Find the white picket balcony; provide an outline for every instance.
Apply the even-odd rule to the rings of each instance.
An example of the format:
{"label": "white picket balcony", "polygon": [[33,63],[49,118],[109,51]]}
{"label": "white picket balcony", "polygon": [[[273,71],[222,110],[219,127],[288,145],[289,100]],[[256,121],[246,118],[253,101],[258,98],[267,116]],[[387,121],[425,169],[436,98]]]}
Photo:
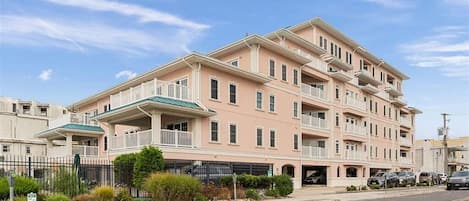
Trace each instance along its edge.
{"label": "white picket balcony", "polygon": [[400,145],[408,146],[412,146],[412,142],[411,139],[403,137],[400,137],[399,144],[400,142]]}
{"label": "white picket balcony", "polygon": [[408,157],[402,157],[401,155],[399,162],[403,164],[412,164],[413,162],[412,163],[412,158]]}
{"label": "white picket balcony", "polygon": [[97,146],[93,146],[77,145],[73,145],[72,148],[72,155],[79,154],[81,156],[98,156],[99,151],[99,147]]}
{"label": "white picket balcony", "polygon": [[89,125],[96,126],[98,125],[98,122],[96,120],[92,120],[91,118],[92,114],[74,113],[68,113],[58,118],[49,121],[49,128],[54,128],[62,126],[68,124],[72,123],[75,124]]}
{"label": "white picket balcony", "polygon": [[309,97],[323,101],[327,101],[327,93],[326,91],[319,88],[313,87],[307,84],[302,83],[301,88],[303,96],[304,95],[308,97]]}
{"label": "white picket balcony", "polygon": [[327,149],[323,147],[306,146],[302,146],[302,157],[306,158],[319,159],[326,159],[327,157]]}
{"label": "white picket balcony", "polygon": [[152,130],[138,131],[135,133],[117,136],[111,137],[110,142],[110,149],[115,150],[131,148],[136,148],[151,145],[153,144],[158,145],[178,147],[188,147],[193,148],[194,146],[193,140],[193,136],[191,132],[182,131],[174,130],[161,129],[160,134],[159,143],[156,143],[156,140],[152,134]]}
{"label": "white picket balcony", "polygon": [[316,117],[310,116],[311,115],[302,114],[302,126],[307,128],[320,129],[328,129],[327,122],[327,120]]}
{"label": "white picket balcony", "polygon": [[409,118],[402,116],[400,118],[400,124],[402,125],[410,128],[411,126],[411,120]]}
{"label": "white picket balcony", "polygon": [[346,106],[350,106],[351,107],[365,112],[366,110],[366,103],[362,100],[358,98],[353,97],[349,95],[348,94],[345,98],[345,102]]}
{"label": "white picket balcony", "polygon": [[345,151],[344,154],[343,159],[347,160],[358,161],[366,161],[366,154],[364,152],[354,151]]}
{"label": "white picket balcony", "polygon": [[361,137],[366,136],[367,132],[367,129],[364,127],[358,125],[347,123],[345,125],[345,133],[347,134],[359,136]]}

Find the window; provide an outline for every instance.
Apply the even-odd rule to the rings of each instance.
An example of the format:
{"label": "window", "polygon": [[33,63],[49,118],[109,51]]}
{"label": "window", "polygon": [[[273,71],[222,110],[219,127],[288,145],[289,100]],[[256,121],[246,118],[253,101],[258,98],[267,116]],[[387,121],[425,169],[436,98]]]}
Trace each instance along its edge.
{"label": "window", "polygon": [[271,112],[275,112],[275,97],[274,95],[270,95],[269,100],[269,111]]}
{"label": "window", "polygon": [[298,150],[298,142],[299,144],[298,140],[299,142],[298,134],[294,134],[293,138],[294,136],[293,143],[293,148],[294,150]]}
{"label": "window", "polygon": [[352,64],[352,54],[350,52],[348,62],[350,64]]}
{"label": "window", "polygon": [[338,128],[339,124],[339,122],[340,116],[339,118],[339,113],[336,113],[335,120],[335,124]]}
{"label": "window", "polygon": [[338,51],[337,53],[338,48],[337,45],[334,45],[334,56],[338,57],[336,56],[338,56]]}
{"label": "window", "polygon": [[386,105],[383,105],[383,116],[386,116]]}
{"label": "window", "polygon": [[383,81],[383,72],[380,72],[380,81]]}
{"label": "window", "polygon": [[319,39],[320,43],[320,47],[323,48],[323,38],[321,35]]}
{"label": "window", "polygon": [[30,146],[26,146],[25,148],[26,154],[30,154],[31,152],[31,147]]}
{"label": "window", "polygon": [[386,159],[386,149],[385,147],[383,152],[384,156],[384,159]]}
{"label": "window", "polygon": [[283,81],[287,81],[287,66],[284,64],[282,64],[282,73],[281,77]]}
{"label": "window", "polygon": [[231,65],[236,66],[238,67],[239,65],[239,60],[237,59],[235,59],[229,62]]}
{"label": "window", "polygon": [[378,147],[375,147],[375,158],[379,157],[378,156]]}
{"label": "window", "polygon": [[233,104],[236,104],[237,102],[237,88],[235,84],[230,84],[229,87],[229,102]]}
{"label": "window", "polygon": [[43,116],[47,116],[47,108],[43,107],[41,107],[40,110],[40,114]]}
{"label": "window", "polygon": [[389,160],[392,160],[392,158],[391,154],[392,150],[390,148],[389,151]]}
{"label": "window", "polygon": [[339,99],[339,93],[340,95],[339,86],[336,86],[335,95],[336,99]]}
{"label": "window", "polygon": [[390,106],[389,108],[389,112],[388,113],[390,119],[391,117],[391,112],[392,108]]}
{"label": "window", "polygon": [[104,150],[107,151],[108,149],[108,137],[106,136],[104,136]]}
{"label": "window", "polygon": [[375,112],[377,115],[378,111],[378,102],[375,102]]}
{"label": "window", "polygon": [[386,137],[386,127],[383,127],[383,135],[385,139]]}
{"label": "window", "polygon": [[373,133],[373,125],[370,121],[370,135],[374,134]]}
{"label": "window", "polygon": [[395,160],[397,161],[398,160],[398,156],[397,149],[395,151]]}
{"label": "window", "polygon": [[339,142],[340,141],[336,140],[335,147],[336,154],[339,154],[340,151]]}
{"label": "window", "polygon": [[337,177],[340,177],[340,167],[337,167]]}
{"label": "window", "polygon": [[339,49],[338,56],[340,60],[341,58],[341,47],[339,47]]}
{"label": "window", "polygon": [[237,126],[234,124],[230,124],[229,129],[230,135],[229,139],[230,137],[230,144],[236,144],[237,142]]}
{"label": "window", "polygon": [[331,41],[330,45],[331,43],[330,47],[331,46],[330,50],[330,54],[333,55],[334,53],[334,45]]}
{"label": "window", "polygon": [[262,103],[263,101],[262,102],[263,95],[262,97],[262,92],[258,91],[256,93],[256,108],[260,110],[262,110]]}
{"label": "window", "polygon": [[271,77],[275,77],[275,61],[271,59],[269,62],[269,74]]}
{"label": "window", "polygon": [[15,113],[17,109],[16,107],[17,107],[16,103],[13,103],[12,106],[12,112],[14,112]]}
{"label": "window", "polygon": [[210,84],[211,82],[210,86],[211,90],[210,89],[211,95],[211,99],[219,100],[218,99],[218,80],[214,79],[211,79]]}
{"label": "window", "polygon": [[372,158],[373,149],[371,145],[370,148],[370,158]]}
{"label": "window", "polygon": [[7,153],[10,152],[10,145],[2,145],[2,151],[3,153]]}
{"label": "window", "polygon": [[324,49],[327,50],[327,39],[324,38]]}
{"label": "window", "polygon": [[102,111],[107,112],[108,110],[108,105],[104,105],[104,110]]}
{"label": "window", "polygon": [[372,71],[372,75],[374,78],[375,74],[375,68],[373,66]]}
{"label": "window", "polygon": [[392,131],[390,127],[388,133],[389,139],[393,139],[392,138],[391,136],[392,136],[391,132],[392,134]]}
{"label": "window", "polygon": [[298,116],[298,102],[293,102],[293,117],[298,118],[299,114]]}
{"label": "window", "polygon": [[23,108],[23,114],[30,114],[30,106],[28,105],[24,105]]}
{"label": "window", "polygon": [[349,53],[350,52],[346,51],[346,63],[349,63]]}
{"label": "window", "polygon": [[294,69],[293,72],[293,83],[294,85],[298,85],[299,84],[298,81],[298,70]]}
{"label": "window", "polygon": [[373,111],[373,106],[371,98],[369,102],[370,104],[369,103],[370,111]]}
{"label": "window", "polygon": [[353,167],[350,167],[346,168],[346,177],[357,177],[357,169]]}
{"label": "window", "polygon": [[214,142],[218,142],[219,138],[218,140],[218,122],[214,121],[211,121],[211,141]]}
{"label": "window", "polygon": [[275,130],[270,130],[270,147],[276,147],[276,135]]}
{"label": "window", "polygon": [[262,128],[257,128],[256,131],[256,145],[259,146],[263,146],[263,132]]}
{"label": "window", "polygon": [[375,128],[375,135],[378,136],[378,125],[376,123]]}

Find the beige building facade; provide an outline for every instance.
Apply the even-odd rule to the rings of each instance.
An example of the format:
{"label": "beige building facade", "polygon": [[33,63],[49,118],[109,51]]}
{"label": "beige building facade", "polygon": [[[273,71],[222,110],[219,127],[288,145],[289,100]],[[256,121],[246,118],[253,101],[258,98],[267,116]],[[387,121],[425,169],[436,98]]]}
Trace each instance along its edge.
{"label": "beige building facade", "polygon": [[[40,132],[35,136],[47,140],[47,152],[70,156],[77,153],[85,156],[114,158],[120,154],[135,152],[148,145],[160,147],[171,171],[183,172],[184,166],[214,163],[228,166],[236,172],[246,172],[256,174],[290,174],[297,188],[301,187],[305,177],[319,174],[321,178],[317,184],[332,186],[358,185],[365,184],[368,177],[379,170],[415,170],[414,154],[415,117],[420,111],[407,105],[403,98],[402,85],[408,77],[400,71],[367,51],[361,46],[318,17],[288,28],[277,30],[264,36],[250,35],[207,54],[194,53],[184,56],[125,82],[79,101],[68,107],[73,112],[52,122],[47,130]],[[52,143],[55,141],[65,142],[60,145]]]}

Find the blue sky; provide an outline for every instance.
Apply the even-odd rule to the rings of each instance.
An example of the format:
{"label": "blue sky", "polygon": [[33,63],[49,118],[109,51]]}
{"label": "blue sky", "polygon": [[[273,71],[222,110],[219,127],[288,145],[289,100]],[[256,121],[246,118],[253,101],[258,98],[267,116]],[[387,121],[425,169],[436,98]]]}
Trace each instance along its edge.
{"label": "blue sky", "polygon": [[436,138],[436,130],[442,123],[440,113],[445,112],[452,114],[449,122],[451,136],[469,136],[469,0],[413,1],[394,0],[282,1],[254,1],[250,0],[230,1],[216,1],[144,0],[140,1],[76,0],[58,0],[18,1],[0,0],[0,95],[67,105],[167,62],[192,51],[206,53],[238,39],[247,34],[263,34],[319,16],[377,55],[409,75],[411,79],[404,83],[404,93],[409,105],[417,107],[424,112],[417,120],[417,138]]}

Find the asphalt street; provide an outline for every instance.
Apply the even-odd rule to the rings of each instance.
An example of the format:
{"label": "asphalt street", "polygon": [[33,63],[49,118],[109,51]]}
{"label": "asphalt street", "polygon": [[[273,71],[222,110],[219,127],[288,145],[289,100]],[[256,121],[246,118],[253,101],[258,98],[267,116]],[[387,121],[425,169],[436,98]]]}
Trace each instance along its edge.
{"label": "asphalt street", "polygon": [[378,199],[372,199],[370,200],[377,201],[469,201],[469,190],[455,190],[451,191],[444,191],[428,193],[407,196]]}

